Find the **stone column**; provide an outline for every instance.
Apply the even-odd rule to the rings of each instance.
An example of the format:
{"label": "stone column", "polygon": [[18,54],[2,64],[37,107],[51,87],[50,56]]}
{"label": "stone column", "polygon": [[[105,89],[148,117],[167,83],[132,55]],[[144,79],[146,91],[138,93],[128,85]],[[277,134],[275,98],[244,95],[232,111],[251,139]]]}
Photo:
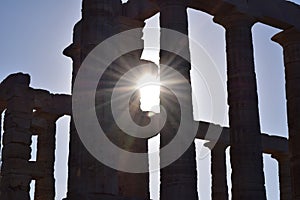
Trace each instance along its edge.
{"label": "stone column", "polygon": [[[4,111],[0,111],[0,144],[2,144],[2,112]],[[1,168],[0,170],[0,198],[1,196],[1,181],[2,177]],[[0,148],[0,152],[2,152],[1,146]],[[0,165],[1,167],[1,162],[3,161],[0,161]],[[0,153],[1,157],[2,157],[2,156]]]}
{"label": "stone column", "polygon": [[[122,56],[112,63],[108,70],[107,77],[108,82],[107,87],[110,90],[106,90],[107,96],[107,103],[110,111],[111,107],[110,100],[112,92],[112,88],[118,90],[115,85],[125,73],[134,68],[143,64],[149,66],[152,70],[151,66],[154,64],[147,61],[142,61],[140,60],[143,49],[139,49],[129,52]],[[141,200],[145,200],[150,199],[149,184],[149,173],[129,173],[118,171],[118,175],[119,195],[126,198]],[[115,140],[112,138],[111,140],[120,147],[120,148],[130,152],[141,153],[148,153],[148,140],[146,139],[133,137],[124,132],[119,128],[117,124],[111,124],[114,120],[112,115],[110,119],[106,114],[106,121],[110,120],[111,128],[113,125],[114,130],[110,131],[113,133]],[[136,46],[143,47],[143,39],[142,41],[143,34],[142,29],[145,24],[143,21],[135,20],[125,16],[117,16],[115,20],[114,30],[116,34],[133,29],[140,28],[140,31],[135,31],[130,34],[127,33],[127,37],[131,39],[133,38]],[[134,98],[134,101],[129,102],[131,106],[136,106],[139,108],[140,104],[140,98]],[[139,109],[134,109],[132,115],[133,116],[142,111]],[[133,88],[126,88],[129,90],[127,91],[123,88],[124,93],[126,93]],[[118,46],[126,45],[121,42]],[[128,162],[125,158],[122,163]],[[148,164],[148,159],[143,161]],[[132,79],[132,85],[134,82]],[[124,112],[122,110],[120,113]]]}
{"label": "stone column", "polygon": [[[68,161],[68,188],[67,193],[68,199],[76,199],[76,198],[80,199],[81,192],[82,188],[81,179],[82,179],[81,174],[81,157],[83,150],[84,152],[84,147],[80,140],[74,124],[73,118],[71,116],[70,129],[69,154]],[[73,63],[72,74],[72,87],[81,64],[81,58],[80,54],[81,50],[81,41],[82,23],[81,19],[74,27],[73,32],[73,43],[69,46],[63,51],[64,55],[68,56],[68,57],[72,58]]]}
{"label": "stone column", "polygon": [[256,20],[239,13],[231,13],[225,16],[223,15],[217,15],[214,19],[215,22],[220,24],[225,27],[226,31],[227,72],[227,80],[228,99],[229,111],[230,133],[230,154],[232,169],[232,200],[251,200],[255,199],[262,200],[266,199],[265,184],[264,178],[260,127],[256,78],[254,62],[252,36],[251,29]]}
{"label": "stone column", "polygon": [[[1,107],[1,101],[0,104],[0,145],[2,141],[2,116],[4,108]],[[0,171],[0,180],[1,178],[1,169]],[[0,150],[1,152],[1,148],[0,146]]]}
{"label": "stone column", "polygon": [[[174,199],[181,200],[194,200],[198,199],[197,188],[196,157],[195,146],[194,141],[183,155],[176,161],[161,170],[161,179],[160,200],[167,200]],[[191,87],[182,90],[181,96],[186,97],[185,105],[180,105],[175,96],[166,88],[161,88],[161,93],[160,97],[161,101],[161,105],[165,108],[168,116],[166,124],[160,133],[161,137],[161,148],[169,143],[177,133],[181,118],[180,106],[184,106],[192,108],[191,91]],[[172,29],[188,36],[187,0],[157,0],[160,10],[160,26],[163,28]],[[175,54],[161,50],[160,53],[160,63],[162,64],[160,69],[161,81],[167,84],[174,84],[178,83],[178,80],[173,80],[165,73],[168,71],[164,66],[168,66],[176,70],[184,76],[188,82],[190,79],[190,65],[189,60],[185,60],[179,56]],[[180,51],[189,57],[189,43],[186,38],[183,38],[179,41],[171,41],[169,33],[161,29],[161,49],[163,49],[165,45],[170,45],[177,48],[175,52]],[[165,155],[160,154],[160,161],[163,162]],[[189,115],[193,115],[192,111]],[[171,154],[176,152],[168,152]]]}
{"label": "stone column", "polygon": [[38,135],[37,152],[37,157],[35,165],[37,166],[42,173],[41,173],[39,177],[36,177],[35,192],[34,200],[54,199],[55,197],[55,184],[54,173],[55,151],[56,124],[55,122],[57,117],[53,116],[45,115],[46,116],[36,115],[32,122],[32,126],[36,131]]}
{"label": "stone column", "polygon": [[212,200],[228,200],[228,191],[227,180],[226,159],[226,149],[228,145],[217,143],[214,146],[214,143],[208,142],[209,143],[205,143],[205,146],[211,149],[211,164],[212,184]]}
{"label": "stone column", "polygon": [[[118,187],[117,172],[114,170],[104,165],[97,160],[89,153],[80,140],[72,119],[71,118],[70,135],[69,171],[68,184],[68,200],[78,200],[106,198],[115,198],[118,194]],[[121,0],[84,0],[82,4],[82,19],[76,26],[74,30],[74,36],[73,45],[66,49],[64,53],[73,59],[73,83],[75,79],[80,65],[93,48],[94,48],[104,40],[114,34],[113,26],[114,18],[120,14],[121,14]],[[101,113],[100,119],[104,118],[104,113],[98,112]]]}
{"label": "stone column", "polygon": [[1,185],[1,194],[0,199],[3,200],[16,200],[14,199],[30,200],[29,194],[30,188],[31,176],[24,172],[28,166],[28,162],[31,156],[31,138],[32,134],[29,129],[31,124],[32,115],[34,103],[34,99],[29,87],[30,77],[27,75],[19,74],[14,76],[14,84],[10,90],[11,95],[7,103],[7,109],[5,113],[4,129],[3,140],[2,161],[1,176],[2,174]]}
{"label": "stone column", "polygon": [[279,167],[279,177],[280,195],[280,200],[292,200],[291,178],[290,167],[290,159],[288,154],[273,154],[272,157],[273,158],[277,160]]}
{"label": "stone column", "polygon": [[283,47],[284,53],[285,74],[286,82],[287,113],[288,117],[289,139],[289,147],[291,159],[291,168],[292,186],[293,200],[300,200],[300,147],[299,143],[300,139],[300,122],[299,124],[300,116],[300,32],[295,29],[290,29],[279,33],[272,38],[272,40],[278,42]]}

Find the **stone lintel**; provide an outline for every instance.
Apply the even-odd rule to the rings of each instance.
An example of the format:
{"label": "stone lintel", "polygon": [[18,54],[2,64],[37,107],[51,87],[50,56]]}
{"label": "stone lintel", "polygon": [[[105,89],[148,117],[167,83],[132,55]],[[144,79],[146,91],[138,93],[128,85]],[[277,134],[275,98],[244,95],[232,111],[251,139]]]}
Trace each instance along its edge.
{"label": "stone lintel", "polygon": [[[282,0],[253,0],[249,1],[231,0],[190,0],[188,7],[198,10],[206,12],[211,15],[215,15],[217,12],[229,10],[233,9],[239,12],[244,13],[255,18],[260,22],[280,29],[287,29],[293,27],[298,30],[300,30],[300,25],[298,19],[300,18],[299,5],[294,3]],[[124,9],[129,17],[142,20],[149,18],[159,12],[159,9],[155,2],[151,0],[130,0],[129,2],[123,5]]]}
{"label": "stone lintel", "polygon": [[[197,139],[206,140],[210,140],[210,141],[215,143],[216,142],[220,145],[229,146],[230,144],[230,132],[229,134],[230,129],[227,127],[222,127],[219,125],[214,124],[207,122],[200,121],[199,124],[198,131],[196,137]],[[288,149],[288,139],[283,137],[270,135],[263,133],[261,134],[262,140],[262,142],[263,152],[267,154],[287,154],[289,150]],[[207,137],[206,135],[208,128],[209,127],[210,127],[211,135],[216,135],[220,133],[220,128],[221,130],[222,128],[220,137],[216,140],[213,138]]]}
{"label": "stone lintel", "polygon": [[281,154],[285,155],[288,154],[289,151],[288,142],[287,138],[282,137],[278,136],[271,136],[266,134],[262,134],[262,142],[263,152],[269,154]]}
{"label": "stone lintel", "polygon": [[21,73],[17,73],[15,74],[11,74],[0,83],[0,114],[6,109],[8,100],[13,96],[23,98],[24,94],[26,97],[30,92],[34,97],[34,109],[41,110],[47,113],[60,116],[67,115],[71,115],[71,96],[63,94],[52,94],[46,90],[36,89],[28,88],[30,83],[30,75]]}
{"label": "stone lintel", "polygon": [[41,112],[56,116],[71,115],[71,102],[72,100],[71,95],[59,94],[52,94],[45,90],[39,90],[33,89],[34,96],[34,100],[35,106],[34,104],[35,109],[36,109]]}
{"label": "stone lintel", "polygon": [[299,18],[300,18],[299,7],[300,6],[294,3],[282,0],[253,0],[249,1],[231,0],[224,0],[224,2],[235,6],[235,9],[258,19],[259,21],[263,23],[277,28],[284,29],[294,26],[300,29]]}

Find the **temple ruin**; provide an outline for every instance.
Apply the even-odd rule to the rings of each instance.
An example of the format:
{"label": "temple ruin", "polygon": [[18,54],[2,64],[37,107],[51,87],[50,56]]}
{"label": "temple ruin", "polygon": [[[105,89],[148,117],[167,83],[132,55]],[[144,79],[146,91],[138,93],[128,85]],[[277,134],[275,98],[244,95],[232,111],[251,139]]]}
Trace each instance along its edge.
{"label": "temple ruin", "polygon": [[[230,128],[222,128],[221,137],[215,142],[213,137],[205,146],[211,149],[212,200],[228,200],[228,185],[227,187],[225,149],[230,146],[230,158],[232,169],[232,200],[267,200],[262,159],[263,154],[269,154],[279,162],[280,200],[300,200],[300,147],[296,144],[300,139],[300,97],[300,8],[297,4],[282,0],[254,0],[248,1],[232,0],[130,0],[124,4],[119,0],[82,0],[82,19],[74,26],[73,43],[64,50],[64,54],[73,60],[73,84],[82,63],[87,56],[99,43],[112,36],[123,31],[144,27],[144,21],[160,12],[160,28],[166,28],[188,35],[188,27],[187,8],[197,9],[214,16],[214,22],[226,28],[227,76],[227,84]],[[29,200],[30,182],[36,180],[34,200],[50,200],[55,198],[55,182],[54,175],[56,120],[65,115],[72,116],[72,95],[52,94],[47,91],[30,87],[30,75],[19,73],[8,76],[0,85],[0,112],[5,112],[2,142],[3,148],[1,153],[2,157],[0,193],[0,200]],[[101,163],[89,153],[80,140],[73,120],[71,120],[68,168],[68,191],[65,200],[150,200],[149,173],[130,173],[115,170]],[[259,117],[257,87],[254,65],[253,47],[251,27],[258,22],[283,30],[271,39],[282,46],[285,68],[287,107],[289,138],[271,136],[272,133],[261,133]],[[142,49],[130,52],[115,60],[106,70],[97,87],[96,104],[101,106],[97,112],[99,122],[111,141],[127,151],[139,153],[147,153],[147,139],[135,138],[125,134],[116,124],[107,103],[111,95],[110,90],[130,67],[146,64],[154,74],[158,68],[153,62],[141,60]],[[161,170],[160,200],[198,200],[195,149],[193,142],[180,158]],[[163,50],[160,53],[160,62],[173,68],[181,73],[189,81],[191,64],[179,56]],[[175,134],[181,117],[170,117],[161,131],[161,146],[168,144]],[[169,102],[174,98],[170,92],[161,92],[161,103],[171,116],[180,116],[180,105],[175,101]],[[139,107],[138,97],[133,97],[130,108],[132,116],[140,125],[148,119]],[[214,127],[218,130],[222,127],[205,122],[200,122],[195,139],[204,139],[209,126]],[[31,156],[31,144],[33,136],[37,136],[38,140],[36,161],[29,161]],[[135,39],[136,43],[143,46],[142,31]],[[186,88],[187,103],[191,107],[190,88]],[[189,55],[188,42],[179,47]],[[168,33],[161,31],[161,38],[168,39]],[[124,65],[124,60],[130,60],[130,65]],[[126,145],[126,141],[130,141],[131,145]],[[160,160],[166,159],[162,154]]]}

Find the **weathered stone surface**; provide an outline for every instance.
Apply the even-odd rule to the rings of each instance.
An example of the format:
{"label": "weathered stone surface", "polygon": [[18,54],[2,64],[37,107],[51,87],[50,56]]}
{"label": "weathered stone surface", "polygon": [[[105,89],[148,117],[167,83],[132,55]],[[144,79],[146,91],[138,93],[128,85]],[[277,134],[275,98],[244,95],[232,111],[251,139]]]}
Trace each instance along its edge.
{"label": "weathered stone surface", "polygon": [[[176,199],[181,200],[188,199],[193,200],[198,199],[197,188],[196,158],[195,145],[193,142],[180,158],[165,168],[161,169],[160,199],[163,200]],[[182,34],[188,35],[187,3],[187,1],[166,0],[168,1],[160,0],[156,2],[158,3],[160,11],[160,24],[162,28],[166,28],[181,32]],[[161,131],[161,140],[160,145],[162,147],[169,143],[176,134],[180,123],[180,118],[181,114],[180,109],[181,105],[176,101],[176,96],[170,92],[162,90],[160,97],[161,101],[161,105],[165,108],[168,116],[167,121],[164,127]],[[163,66],[165,65],[172,68],[180,73],[185,77],[187,81],[190,81],[190,63],[177,55],[161,50],[160,55],[160,63],[162,64],[160,70],[160,80],[165,83],[171,83],[177,80],[167,79],[168,75]],[[161,49],[165,49],[165,45],[173,44],[169,39],[170,37],[166,31],[162,30],[161,33]],[[186,106],[192,106],[191,97],[191,88],[185,88],[184,92],[180,94],[186,97]],[[180,49],[189,59],[189,45],[188,41],[184,41],[184,37],[181,42],[185,45],[180,45]],[[160,154],[160,161],[163,163],[167,155]],[[178,50],[178,46],[174,48]]]}
{"label": "weathered stone surface", "polygon": [[[231,0],[212,0],[208,1],[204,0],[190,0],[188,3],[188,7],[205,12],[209,14],[214,16],[219,12],[234,10],[238,11],[247,15],[258,19],[262,23],[281,29],[285,29],[289,28],[293,26],[300,31],[299,21],[296,20],[300,18],[299,9],[299,5],[292,2],[281,0],[276,1],[272,0],[253,0],[249,1]],[[131,17],[144,20],[154,15],[159,12],[159,8],[154,0],[147,0],[143,1],[137,0],[131,0],[123,6],[126,14]]]}
{"label": "weathered stone surface", "polygon": [[[117,172],[105,166],[90,155],[82,143],[78,135],[72,120],[71,119],[69,154],[69,167],[68,190],[67,199],[75,200],[84,199],[95,199],[104,194],[114,196],[118,196],[118,181]],[[74,35],[73,44],[66,49],[65,53],[70,55],[73,60],[73,75],[72,82],[74,85],[74,81],[81,63],[91,50],[108,37],[114,35],[114,18],[121,15],[121,2],[118,0],[103,0],[99,1],[91,0],[84,0],[83,3],[82,16],[83,16],[82,20],[78,23],[74,29]],[[94,28],[99,26],[99,29]]]}
{"label": "weathered stone surface", "polygon": [[280,195],[280,200],[292,200],[292,191],[291,178],[290,161],[289,154],[287,153],[285,154],[273,154],[272,157],[276,159],[278,163],[279,167],[279,177]]}
{"label": "weathered stone surface", "polygon": [[262,148],[258,106],[257,88],[256,77],[254,69],[254,63],[252,37],[251,28],[255,20],[239,13],[229,13],[225,14],[220,13],[214,20],[216,22],[224,26],[226,30],[227,73],[227,82],[228,98],[229,112],[230,134],[230,156],[232,168],[232,200],[239,200],[266,199],[265,185],[263,169]]}
{"label": "weathered stone surface", "polygon": [[[204,140],[208,140],[212,142],[217,142],[221,145],[226,146],[230,146],[230,128],[226,127],[222,127],[218,125],[209,123],[207,122],[200,121],[199,123],[198,130],[196,137],[198,139]],[[269,135],[265,133],[261,133],[261,138],[263,151],[264,153],[273,155],[274,154],[288,154],[289,150],[288,145],[288,139],[284,137]],[[218,135],[221,128],[222,131],[219,138],[218,137],[218,141],[215,141],[215,137],[209,137],[206,135],[209,127],[212,135]]]}
{"label": "weathered stone surface", "polygon": [[228,146],[223,144],[218,143],[216,144],[208,142],[209,143],[205,143],[205,146],[211,149],[211,164],[212,184],[212,200],[228,200],[228,192],[227,179],[226,160],[226,156],[225,151]]}
{"label": "weathered stone surface", "polygon": [[2,154],[3,152],[2,160],[4,161],[9,158],[21,158],[27,160],[29,160],[31,156],[30,157],[31,150],[30,146],[22,144],[16,143],[9,143],[3,147]]}
{"label": "weathered stone surface", "polygon": [[23,132],[15,128],[11,128],[13,129],[8,129],[3,135],[3,142],[4,146],[10,143],[19,143],[24,145],[30,145],[31,143],[31,136],[32,138],[31,132]]}
{"label": "weathered stone surface", "polygon": [[29,193],[30,188],[29,187],[30,182],[31,178],[30,176],[22,175],[10,175],[9,177],[7,176],[3,176],[1,179],[1,200],[8,200],[19,199],[30,200]]}
{"label": "weathered stone surface", "polygon": [[32,92],[34,96],[34,107],[37,111],[41,110],[45,113],[50,116],[56,116],[71,115],[71,97],[70,95],[60,94],[51,94],[50,92],[43,90],[39,90],[33,89]]}
{"label": "weathered stone surface", "polygon": [[[73,59],[73,83],[83,60],[94,47],[107,38],[119,32],[144,26],[144,20],[160,11],[161,16],[160,21],[162,27],[177,30],[187,35],[187,22],[186,7],[194,8],[216,16],[215,20],[226,28],[228,75],[228,100],[230,108],[230,129],[224,128],[215,148],[212,148],[212,199],[228,199],[226,180],[225,148],[231,144],[231,158],[233,170],[233,199],[266,199],[265,195],[261,156],[262,152],[271,154],[279,163],[280,198],[284,200],[300,199],[300,155],[299,142],[300,84],[300,41],[299,6],[291,2],[280,0],[254,0],[250,1],[224,0],[130,0],[123,5],[120,0],[83,0],[82,19],[75,25],[73,42],[63,53]],[[62,94],[52,94],[45,90],[33,89],[29,87],[30,79],[29,75],[19,73],[10,75],[0,85],[0,114],[7,108],[4,121],[2,161],[0,181],[0,198],[6,200],[16,199],[29,200],[29,184],[32,179],[36,180],[35,200],[54,199],[55,193],[54,184],[55,120],[64,115],[72,115],[72,96]],[[290,160],[288,154],[287,138],[260,134],[255,77],[253,60],[251,28],[254,22],[260,22],[286,30],[272,38],[283,46],[284,50],[288,113]],[[132,174],[115,171],[101,164],[88,153],[77,134],[74,124],[71,121],[70,142],[68,200],[90,199],[121,200],[149,200],[149,174]],[[195,148],[192,144],[185,154],[173,164],[162,170],[161,177],[161,199],[197,199],[195,153]],[[117,80],[133,66],[144,64],[152,66],[150,62],[140,60],[143,45],[142,32],[127,38],[137,43],[142,49],[131,52],[117,60],[112,64],[103,78],[97,93],[97,106],[108,100],[110,94],[103,91],[112,88]],[[96,113],[110,134],[113,133],[110,139],[123,149],[134,152],[147,152],[147,141],[127,137],[114,123],[108,106]],[[173,94],[164,92],[161,99],[169,114],[176,117],[168,120],[162,132],[162,146],[166,145],[173,137],[178,128],[180,112],[178,102],[168,103]],[[189,63],[168,52],[160,51],[161,63],[170,65],[189,80]],[[138,125],[148,124],[149,120],[138,108],[139,103],[131,101],[131,116]],[[37,161],[29,162],[31,138],[33,134],[38,135],[38,144]],[[197,138],[203,139],[210,123],[200,123]],[[177,41],[172,41],[162,30],[161,41],[172,44],[178,49]],[[189,56],[188,41],[180,47]],[[223,127],[217,126],[210,126],[215,133]],[[214,145],[216,138],[207,138]],[[124,60],[134,61],[125,65]],[[190,96],[189,91],[185,95]],[[233,12],[240,14],[229,14]],[[131,145],[127,145],[130,140]]]}
{"label": "weathered stone surface", "polygon": [[[1,83],[1,86],[7,86],[4,90],[9,88],[9,94],[7,98],[7,108],[4,123],[5,123],[4,128],[5,141],[2,152],[2,162],[3,160],[1,171],[2,178],[1,179],[1,191],[0,198],[5,200],[14,199],[20,199],[29,200],[29,185],[31,178],[29,174],[23,171],[23,170],[27,168],[27,163],[31,156],[31,151],[30,144],[28,144],[28,135],[30,135],[29,129],[31,124],[31,120],[33,109],[33,97],[30,89],[29,88],[29,83],[30,79],[28,75],[18,74],[13,74]],[[25,137],[16,138],[17,135],[23,133]],[[7,134],[13,134],[10,136]]]}
{"label": "weathered stone surface", "polygon": [[292,189],[293,199],[296,200],[300,199],[300,190],[299,192],[300,184],[300,145],[299,147],[300,136],[299,132],[300,130],[300,126],[299,122],[300,118],[300,86],[299,88],[300,80],[300,70],[299,72],[300,64],[300,32],[293,28],[284,31],[276,35],[271,39],[282,45],[284,52],[285,73],[286,83],[287,112],[288,116],[289,142],[290,156],[291,156],[290,160],[291,172]]}

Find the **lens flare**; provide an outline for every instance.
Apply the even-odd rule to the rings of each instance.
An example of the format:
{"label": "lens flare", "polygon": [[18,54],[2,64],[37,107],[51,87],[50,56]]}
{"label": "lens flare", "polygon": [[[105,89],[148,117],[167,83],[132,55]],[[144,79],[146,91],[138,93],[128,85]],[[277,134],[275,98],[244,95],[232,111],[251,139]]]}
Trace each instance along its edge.
{"label": "lens flare", "polygon": [[159,104],[160,106],[160,97],[159,99],[160,93],[160,87],[158,78],[155,76],[150,74],[146,74],[139,80],[137,86],[139,90],[140,94],[141,110],[143,111],[147,111],[157,113],[161,112],[160,111]]}

